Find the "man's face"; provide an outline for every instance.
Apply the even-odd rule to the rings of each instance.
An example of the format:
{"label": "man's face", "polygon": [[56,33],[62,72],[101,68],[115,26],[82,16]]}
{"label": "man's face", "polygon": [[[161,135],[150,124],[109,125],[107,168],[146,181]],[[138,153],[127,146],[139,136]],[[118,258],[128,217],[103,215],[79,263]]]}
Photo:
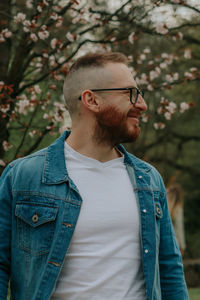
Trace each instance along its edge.
{"label": "man's face", "polygon": [[[129,91],[109,91],[102,94],[98,92],[98,97],[102,97],[101,108],[99,112],[95,114],[96,120],[96,124],[94,132],[94,137],[98,143],[105,143],[114,146],[120,143],[134,142],[138,138],[140,133],[139,120],[141,113],[147,109],[147,105],[141,95],[139,95],[138,100],[136,104],[132,104],[130,101],[130,95]],[[118,63],[106,65],[108,69],[111,73],[112,81],[106,88],[118,88],[137,87],[136,83],[134,80],[130,71],[126,65]]]}

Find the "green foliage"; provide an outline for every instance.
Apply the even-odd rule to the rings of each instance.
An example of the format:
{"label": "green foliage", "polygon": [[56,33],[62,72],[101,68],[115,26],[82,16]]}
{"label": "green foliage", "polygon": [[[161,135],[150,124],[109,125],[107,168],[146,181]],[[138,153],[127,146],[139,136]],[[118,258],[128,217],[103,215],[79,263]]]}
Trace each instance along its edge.
{"label": "green foliage", "polygon": [[189,294],[190,300],[199,300],[200,298],[200,289],[198,288],[192,288],[194,289],[189,289]]}

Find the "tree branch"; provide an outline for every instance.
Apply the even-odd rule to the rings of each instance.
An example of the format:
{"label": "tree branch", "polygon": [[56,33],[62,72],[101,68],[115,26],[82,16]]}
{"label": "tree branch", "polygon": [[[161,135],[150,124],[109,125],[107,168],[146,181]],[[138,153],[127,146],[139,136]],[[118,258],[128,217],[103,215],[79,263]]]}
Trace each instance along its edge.
{"label": "tree branch", "polygon": [[181,164],[178,163],[170,159],[162,157],[163,158],[159,158],[151,157],[150,156],[149,161],[157,163],[163,163],[163,162],[167,164],[171,167],[172,166],[177,169],[185,172],[190,174],[191,177],[191,175],[199,177],[200,176],[200,172],[197,170],[188,166]]}

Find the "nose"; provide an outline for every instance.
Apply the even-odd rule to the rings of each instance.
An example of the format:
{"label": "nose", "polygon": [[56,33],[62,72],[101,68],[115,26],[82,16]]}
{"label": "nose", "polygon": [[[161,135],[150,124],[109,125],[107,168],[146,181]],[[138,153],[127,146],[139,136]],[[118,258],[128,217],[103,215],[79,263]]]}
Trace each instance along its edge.
{"label": "nose", "polygon": [[148,107],[144,99],[141,95],[138,95],[138,99],[136,103],[135,102],[135,107],[141,110],[141,111],[145,111],[149,108]]}

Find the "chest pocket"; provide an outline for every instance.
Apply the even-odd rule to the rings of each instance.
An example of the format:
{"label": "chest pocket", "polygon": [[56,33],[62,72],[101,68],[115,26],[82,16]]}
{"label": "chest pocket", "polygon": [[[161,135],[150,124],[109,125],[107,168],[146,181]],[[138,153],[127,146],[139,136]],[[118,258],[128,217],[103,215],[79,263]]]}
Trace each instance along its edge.
{"label": "chest pocket", "polygon": [[57,207],[39,204],[31,203],[21,203],[16,205],[15,211],[15,215],[17,219],[17,228],[18,244],[21,249],[34,255],[41,255],[49,252],[49,250],[54,233],[55,229],[55,222],[58,210]]}

